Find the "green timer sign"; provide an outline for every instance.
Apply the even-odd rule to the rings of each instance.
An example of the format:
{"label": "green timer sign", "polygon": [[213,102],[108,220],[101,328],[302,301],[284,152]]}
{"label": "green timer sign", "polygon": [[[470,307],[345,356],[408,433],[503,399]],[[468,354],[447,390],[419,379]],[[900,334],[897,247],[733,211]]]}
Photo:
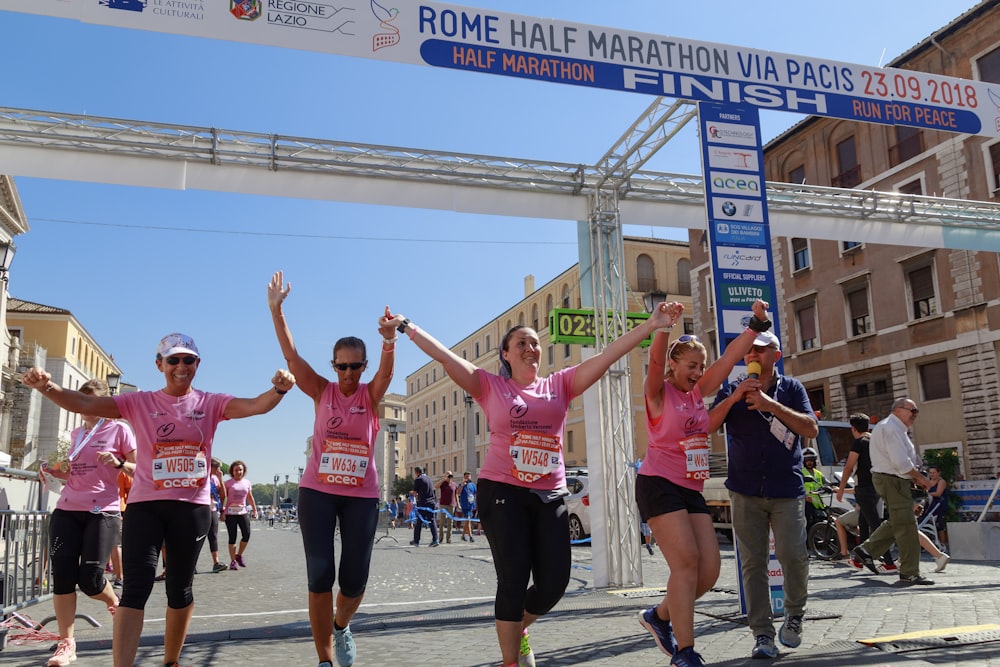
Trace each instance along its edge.
{"label": "green timer sign", "polygon": [[[567,344],[596,345],[595,315],[593,309],[553,309],[549,315],[549,333],[551,342],[557,344]],[[630,330],[650,317],[648,313],[626,313],[625,325],[626,330]],[[621,335],[624,331],[615,331],[608,336],[609,341]],[[641,343],[641,348],[650,345],[652,340],[652,335]],[[613,315],[609,311],[609,319]]]}

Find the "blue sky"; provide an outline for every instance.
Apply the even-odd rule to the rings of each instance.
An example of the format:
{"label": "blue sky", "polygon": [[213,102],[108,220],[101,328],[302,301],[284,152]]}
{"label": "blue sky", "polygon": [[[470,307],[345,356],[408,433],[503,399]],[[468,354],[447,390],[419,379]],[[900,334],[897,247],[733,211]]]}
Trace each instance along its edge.
{"label": "blue sky", "polygon": [[[267,311],[265,287],[273,271],[281,268],[294,287],[285,307],[299,350],[317,370],[326,373],[334,340],[347,334],[364,337],[377,360],[376,320],[387,303],[450,345],[523,297],[523,277],[531,273],[539,287],[577,261],[576,225],[565,222],[207,192],[157,190],[29,178],[16,178],[31,231],[19,238],[9,287],[12,296],[70,310],[123,369],[125,381],[150,390],[163,386],[152,360],[159,337],[179,330],[194,336],[204,355],[196,386],[250,397],[266,389],[274,370],[283,365]],[[2,106],[447,151],[594,164],[653,100],[644,96],[299,51],[112,28],[0,11],[0,55],[7,64]],[[946,2],[923,0],[842,1],[835,4],[784,1],[691,3],[638,0],[621,3],[587,0],[486,2],[470,0],[463,4],[508,12],[871,65],[892,60],[973,5],[971,0]],[[255,483],[295,474],[312,427],[312,404],[295,391],[270,415],[222,425],[214,452],[226,460],[243,458]],[[651,160],[648,169],[698,174],[701,165],[693,126]],[[401,338],[392,392],[405,393],[405,377],[428,359]],[[791,126],[799,117],[764,111],[761,119],[765,141]],[[625,227],[626,234],[679,238],[677,230]]]}

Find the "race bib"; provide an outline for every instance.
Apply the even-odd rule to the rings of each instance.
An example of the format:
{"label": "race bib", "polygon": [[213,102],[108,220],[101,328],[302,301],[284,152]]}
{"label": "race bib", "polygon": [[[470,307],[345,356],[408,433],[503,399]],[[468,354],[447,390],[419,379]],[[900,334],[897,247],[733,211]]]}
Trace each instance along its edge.
{"label": "race bib", "polygon": [[771,435],[783,444],[790,452],[793,448],[796,440],[796,434],[785,426],[778,418],[772,418],[770,424],[770,431]]}
{"label": "race bib", "polygon": [[680,441],[679,445],[685,454],[686,461],[685,478],[704,481],[710,478],[709,465],[709,447],[707,434],[696,434]]}
{"label": "race bib", "polygon": [[234,515],[241,515],[246,513],[246,506],[241,504],[242,505],[229,505],[227,508],[227,514]]}
{"label": "race bib", "polygon": [[361,485],[366,475],[370,454],[370,444],[362,441],[340,441],[327,439],[321,454],[317,477],[319,482],[326,484],[357,487]]}
{"label": "race bib", "polygon": [[559,469],[562,463],[561,444],[558,436],[549,434],[526,431],[519,431],[513,434],[510,453],[514,466],[510,472],[521,481],[529,483],[550,475]]}
{"label": "race bib", "polygon": [[209,467],[204,444],[200,443],[156,443],[154,447],[154,456],[152,464],[152,476],[155,490],[164,490],[176,488],[191,488],[203,486],[207,480]]}

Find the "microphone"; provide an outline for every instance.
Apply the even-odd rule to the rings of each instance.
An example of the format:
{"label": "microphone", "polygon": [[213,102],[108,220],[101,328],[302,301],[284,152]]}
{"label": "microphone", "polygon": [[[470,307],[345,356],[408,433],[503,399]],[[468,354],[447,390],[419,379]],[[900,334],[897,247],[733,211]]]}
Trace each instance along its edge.
{"label": "microphone", "polygon": [[761,366],[759,362],[754,361],[747,363],[747,375],[749,379],[758,379],[760,375],[761,371]]}

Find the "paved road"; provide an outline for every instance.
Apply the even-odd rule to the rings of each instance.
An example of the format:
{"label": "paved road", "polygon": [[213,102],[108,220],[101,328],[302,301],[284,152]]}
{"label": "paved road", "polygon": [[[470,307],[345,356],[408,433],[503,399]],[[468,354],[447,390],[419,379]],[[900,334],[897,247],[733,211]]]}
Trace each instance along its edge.
{"label": "paved road", "polygon": [[[894,577],[878,577],[838,563],[814,562],[802,647],[783,651],[777,662],[781,667],[867,665],[1000,667],[1000,626],[991,632],[951,633],[952,640],[931,638],[920,642],[896,642],[883,651],[859,644],[857,640],[922,631],[1000,623],[1000,562],[952,562],[944,574],[932,575],[933,562],[925,557],[922,570],[938,582],[932,587],[897,588]],[[501,663],[491,619],[495,576],[485,537],[472,544],[458,541],[434,549],[410,547],[408,531],[396,530],[376,544],[366,599],[352,625],[357,644],[359,666],[449,665],[455,667],[495,666]],[[270,529],[255,523],[245,570],[210,575],[209,554],[203,553],[195,583],[196,611],[182,665],[312,666],[316,664],[305,608],[304,561],[298,532],[288,528]],[[570,590],[556,609],[532,628],[532,643],[539,667],[665,665],[669,662],[635,620],[637,612],[657,602],[666,583],[667,569],[662,555],[643,555],[645,589],[626,591],[594,591],[589,547],[576,547]],[[748,659],[753,640],[737,611],[735,560],[731,546],[723,545],[723,571],[716,588],[699,601],[696,614],[697,645],[708,665],[767,665]],[[79,612],[93,615],[103,626],[95,628],[77,621],[78,665],[110,665],[110,617],[97,603],[81,597]],[[159,583],[151,598],[137,665],[162,666],[163,592]],[[9,645],[0,655],[0,664],[7,667],[44,666],[53,641]],[[52,613],[51,602],[26,609],[31,618],[40,621]]]}

